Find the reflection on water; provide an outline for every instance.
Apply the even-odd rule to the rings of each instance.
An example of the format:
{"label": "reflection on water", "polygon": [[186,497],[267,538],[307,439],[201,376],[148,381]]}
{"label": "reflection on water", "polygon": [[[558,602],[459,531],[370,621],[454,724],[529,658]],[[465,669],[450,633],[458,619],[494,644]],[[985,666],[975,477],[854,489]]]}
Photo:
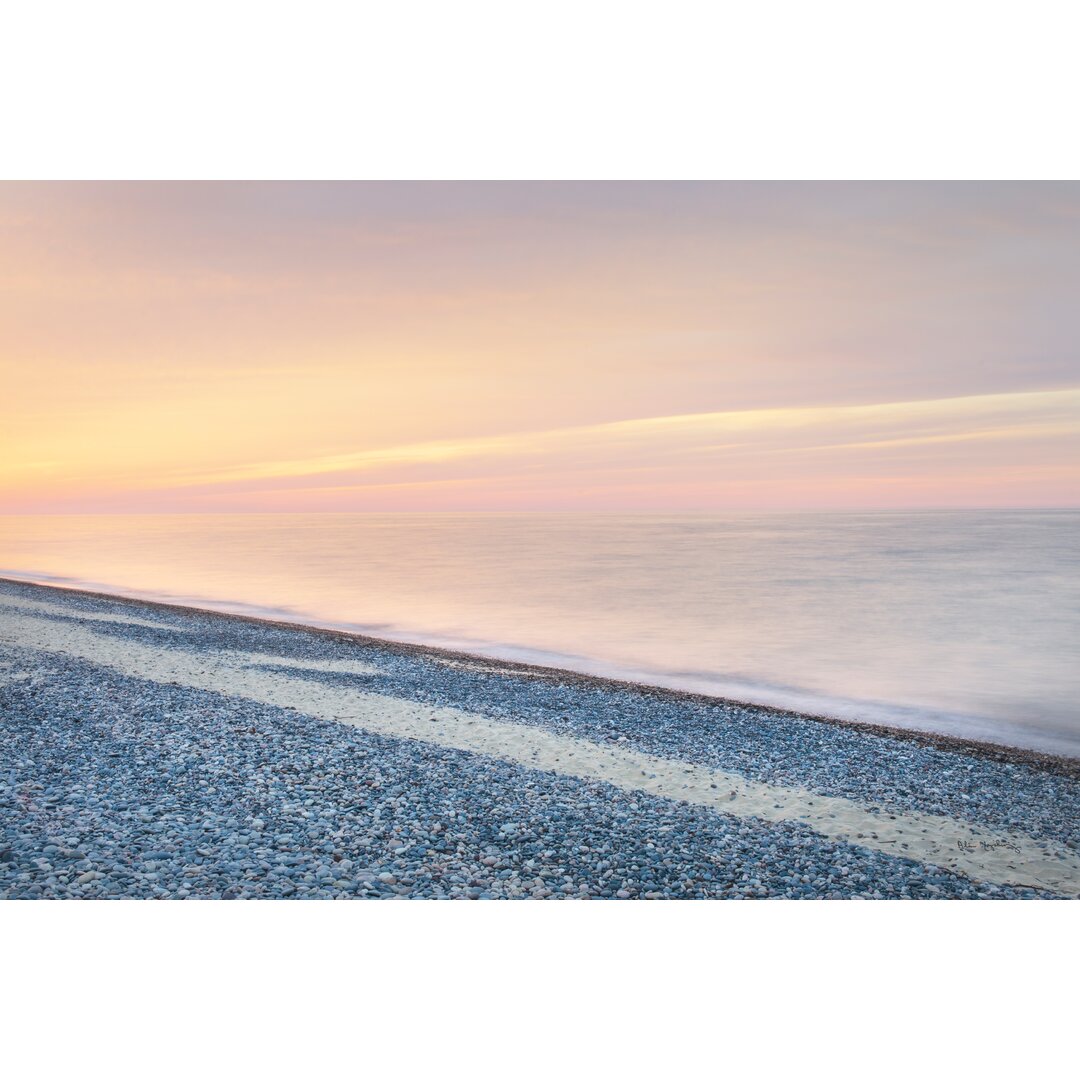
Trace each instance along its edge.
{"label": "reflection on water", "polygon": [[831,714],[952,732],[1080,754],[1080,552],[1076,540],[1080,511],[785,515],[401,514],[50,516],[0,518],[0,572],[230,610],[276,613],[301,621],[354,628],[381,636],[427,642]]}

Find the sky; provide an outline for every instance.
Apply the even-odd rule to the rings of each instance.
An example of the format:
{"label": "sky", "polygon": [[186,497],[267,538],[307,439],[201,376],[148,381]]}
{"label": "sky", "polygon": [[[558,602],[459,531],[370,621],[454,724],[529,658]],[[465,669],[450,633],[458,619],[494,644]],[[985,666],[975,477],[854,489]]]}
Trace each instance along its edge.
{"label": "sky", "polygon": [[576,510],[704,511],[1080,506],[1080,184],[1070,183],[0,183],[0,513],[131,512]]}

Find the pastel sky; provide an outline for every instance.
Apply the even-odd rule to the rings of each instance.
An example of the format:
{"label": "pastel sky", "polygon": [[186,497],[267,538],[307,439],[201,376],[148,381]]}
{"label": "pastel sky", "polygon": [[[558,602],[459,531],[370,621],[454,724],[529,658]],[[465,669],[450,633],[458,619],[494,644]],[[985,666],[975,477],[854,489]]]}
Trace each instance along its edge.
{"label": "pastel sky", "polygon": [[676,510],[1080,506],[1080,183],[634,183],[203,183],[0,183],[0,512],[565,509]]}

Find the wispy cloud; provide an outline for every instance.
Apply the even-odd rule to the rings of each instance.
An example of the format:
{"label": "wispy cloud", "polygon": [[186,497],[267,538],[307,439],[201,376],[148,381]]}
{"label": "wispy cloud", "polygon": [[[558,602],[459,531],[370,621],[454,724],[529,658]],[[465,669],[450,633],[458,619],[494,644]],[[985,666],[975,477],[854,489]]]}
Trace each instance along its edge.
{"label": "wispy cloud", "polygon": [[858,405],[744,410],[651,417],[610,423],[454,440],[437,440],[296,459],[255,462],[237,467],[178,477],[172,482],[178,487],[236,491],[313,487],[355,487],[434,482],[480,475],[520,475],[550,468],[635,470],[677,461],[684,471],[690,461],[706,471],[721,458],[826,452],[901,451],[913,447],[971,442],[1010,442],[1080,435],[1080,389]]}

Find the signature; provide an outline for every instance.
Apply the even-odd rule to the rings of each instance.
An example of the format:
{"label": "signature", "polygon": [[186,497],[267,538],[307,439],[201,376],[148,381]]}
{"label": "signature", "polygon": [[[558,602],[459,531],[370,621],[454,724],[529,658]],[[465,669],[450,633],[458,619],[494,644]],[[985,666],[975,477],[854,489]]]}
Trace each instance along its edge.
{"label": "signature", "polygon": [[961,839],[956,842],[960,850],[966,852],[973,852],[977,850],[990,851],[1006,850],[1016,853],[1020,853],[1020,847],[1013,841],[1004,839],[991,841],[983,840],[978,841]]}

